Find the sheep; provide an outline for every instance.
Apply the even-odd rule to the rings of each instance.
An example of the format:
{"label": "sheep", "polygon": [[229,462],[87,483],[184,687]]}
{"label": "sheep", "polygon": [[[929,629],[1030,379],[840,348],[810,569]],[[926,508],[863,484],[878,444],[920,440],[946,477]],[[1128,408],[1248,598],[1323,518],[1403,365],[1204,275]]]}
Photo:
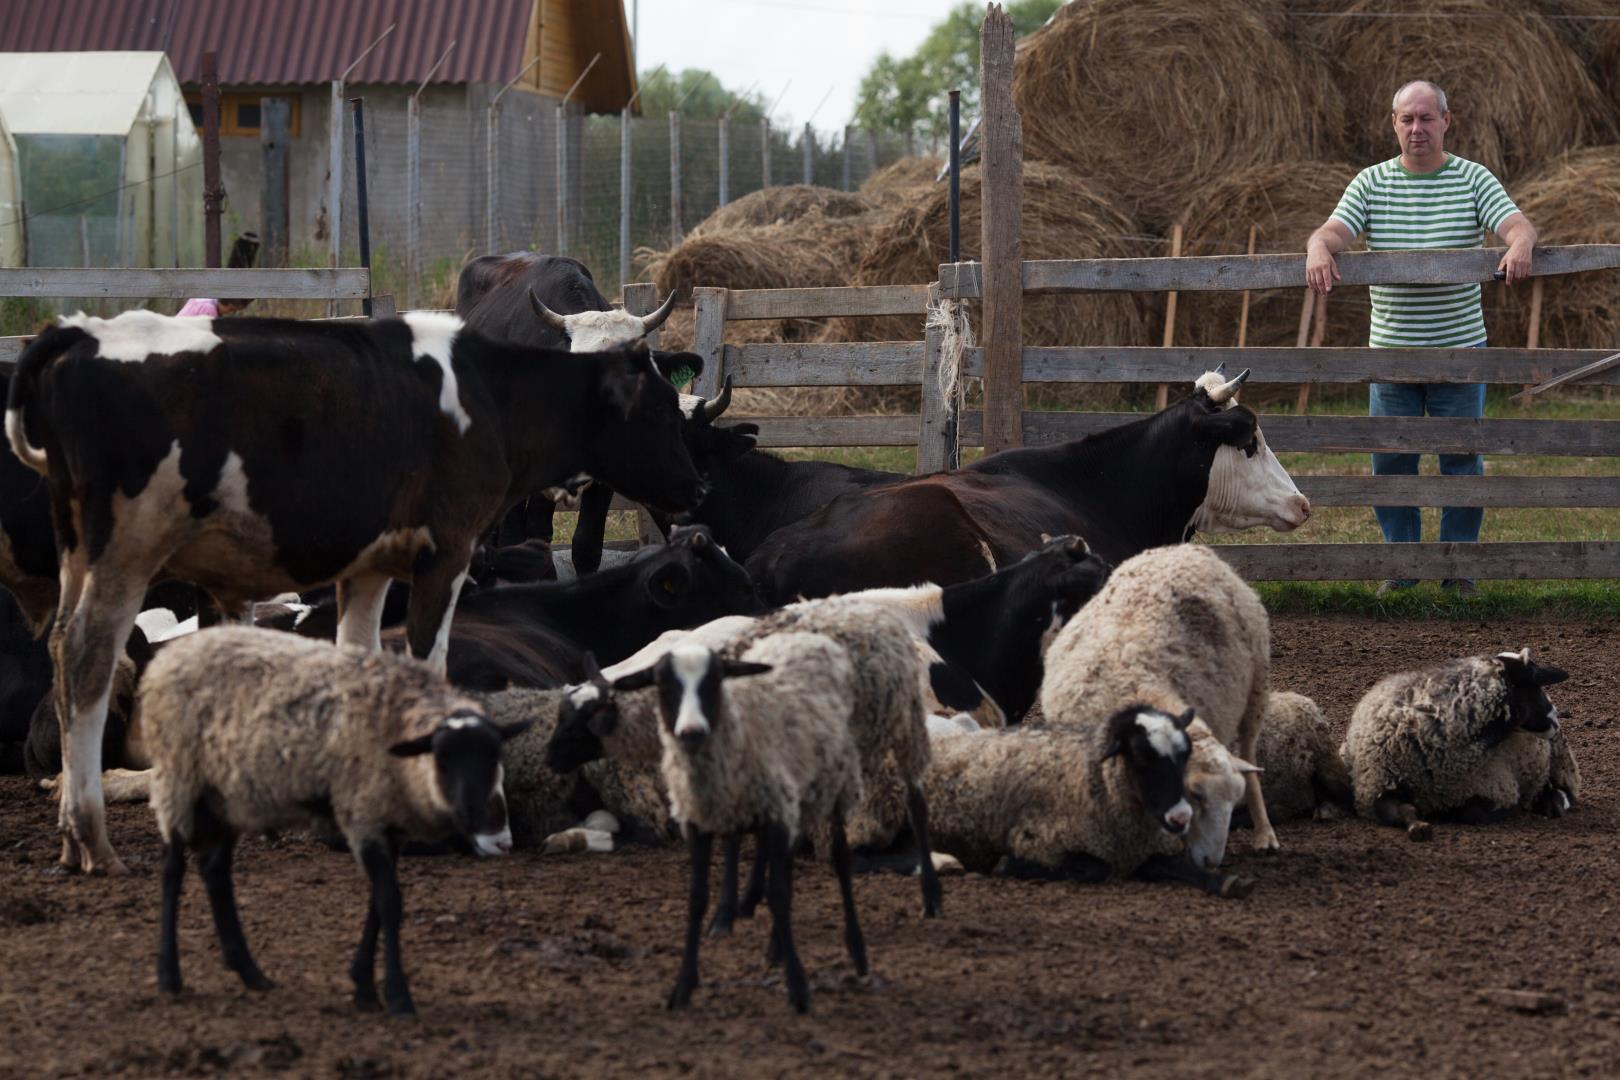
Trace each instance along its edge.
{"label": "sheep", "polygon": [[1273,822],[1313,817],[1330,817],[1354,809],[1349,776],[1325,718],[1313,699],[1297,693],[1272,691],[1269,695],[1255,761],[1264,775],[1267,812]]}
{"label": "sheep", "polygon": [[714,835],[757,831],[769,862],[769,905],[773,920],[770,959],[782,961],[790,1005],[801,1014],[809,1008],[809,987],[793,941],[791,925],[792,866],[794,842],[809,829],[825,825],[831,833],[831,853],[842,896],[846,946],[858,976],[868,972],[864,942],[855,912],[845,817],[862,797],[861,761],[850,716],[859,678],[851,654],[827,635],[782,631],[750,644],[738,658],[725,658],[703,645],[677,645],[651,668],[620,677],[611,686],[615,694],[653,687],[660,721],[661,766],[673,813],[688,838],[691,855],[691,889],[683,962],[667,1003],[671,1009],[685,1006],[698,982],[698,946],[708,902],[708,875]]}
{"label": "sheep", "polygon": [[[1190,705],[1218,739],[1246,762],[1254,761],[1267,700],[1269,672],[1269,617],[1251,588],[1218,556],[1206,547],[1185,544],[1149,550],[1122,563],[1094,598],[1063,627],[1047,653],[1040,703],[1045,723],[1096,724],[1131,702],[1145,702],[1175,716]],[[1254,847],[1261,851],[1277,851],[1278,841],[1266,811],[1258,772],[1246,773],[1248,807],[1254,823]]]}
{"label": "sheep", "polygon": [[1339,752],[1351,776],[1357,813],[1389,826],[1405,825],[1412,840],[1428,840],[1433,833],[1428,819],[1481,823],[1498,820],[1520,807],[1556,817],[1567,811],[1579,796],[1580,772],[1561,734],[1558,716],[1544,689],[1569,677],[1562,669],[1533,662],[1528,650],[1457,659],[1425,669],[1394,674],[1378,682],[1358,703]]}
{"label": "sheep", "polygon": [[939,736],[933,740],[934,763],[924,781],[936,842],[970,870],[1003,872],[1014,876],[1092,882],[1133,877],[1189,881],[1222,898],[1246,896],[1251,886],[1245,879],[1195,869],[1186,859],[1169,853],[1187,834],[1194,818],[1186,781],[1196,719],[1191,708],[1174,715],[1138,702],[1117,711],[1102,724],[1034,726]]}
{"label": "sheep", "polygon": [[493,725],[476,701],[455,691],[424,663],[395,655],[341,647],[250,627],[222,627],[179,638],[159,653],[143,676],[137,703],[152,764],[151,802],[165,847],[158,974],[159,990],[173,994],[182,989],[176,933],[187,846],[196,847],[225,961],[251,990],[272,986],[251,957],[236,911],[231,869],[235,840],[239,835],[310,823],[340,832],[371,881],[370,908],[350,972],[357,1007],[379,1007],[373,968],[379,928],[385,937],[385,997],[391,1014],[415,1013],[399,951],[403,905],[394,865],[401,840],[490,832],[490,816],[504,811],[500,748],[526,724]]}

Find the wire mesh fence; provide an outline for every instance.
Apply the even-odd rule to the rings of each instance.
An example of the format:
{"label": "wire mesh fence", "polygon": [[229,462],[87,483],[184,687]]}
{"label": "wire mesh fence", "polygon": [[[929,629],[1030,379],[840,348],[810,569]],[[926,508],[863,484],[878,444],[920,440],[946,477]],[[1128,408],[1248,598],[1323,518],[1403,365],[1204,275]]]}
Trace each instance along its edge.
{"label": "wire mesh fence", "polygon": [[[574,256],[590,267],[604,295],[615,296],[625,281],[641,280],[646,250],[665,250],[723,205],[766,186],[805,183],[853,191],[873,173],[910,152],[938,152],[938,147],[891,132],[813,130],[707,118],[655,116],[584,115],[574,106],[559,121],[556,101],[530,94],[509,93],[493,112],[484,100],[420,102],[416,155],[411,154],[408,96],[401,94],[368,96],[365,107],[367,202],[373,272],[377,292],[393,292],[401,305],[452,306],[456,274],[469,257],[519,249]],[[359,212],[352,109],[345,109],[343,133],[343,263],[354,266],[359,254]]]}

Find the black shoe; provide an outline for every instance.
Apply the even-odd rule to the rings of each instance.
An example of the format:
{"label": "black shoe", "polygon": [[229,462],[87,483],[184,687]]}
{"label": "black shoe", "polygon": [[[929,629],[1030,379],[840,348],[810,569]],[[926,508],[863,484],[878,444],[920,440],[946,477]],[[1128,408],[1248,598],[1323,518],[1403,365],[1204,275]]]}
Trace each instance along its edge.
{"label": "black shoe", "polygon": [[1455,591],[1456,595],[1463,597],[1475,595],[1478,591],[1478,587],[1475,581],[1471,579],[1444,579],[1441,584],[1442,589]]}

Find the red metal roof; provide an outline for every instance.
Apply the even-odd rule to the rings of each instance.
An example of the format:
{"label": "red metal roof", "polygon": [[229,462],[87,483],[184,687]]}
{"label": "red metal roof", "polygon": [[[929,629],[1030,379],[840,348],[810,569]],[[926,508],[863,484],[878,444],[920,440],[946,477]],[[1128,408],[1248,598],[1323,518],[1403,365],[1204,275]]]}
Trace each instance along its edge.
{"label": "red metal roof", "polygon": [[200,83],[200,53],[216,50],[222,85],[300,85],[334,80],[369,43],[394,23],[395,31],[348,77],[351,84],[419,83],[452,40],[458,44],[434,79],[435,83],[506,83],[521,67],[535,0],[253,0],[4,0],[5,16],[0,22],[0,52],[165,50],[182,84]]}

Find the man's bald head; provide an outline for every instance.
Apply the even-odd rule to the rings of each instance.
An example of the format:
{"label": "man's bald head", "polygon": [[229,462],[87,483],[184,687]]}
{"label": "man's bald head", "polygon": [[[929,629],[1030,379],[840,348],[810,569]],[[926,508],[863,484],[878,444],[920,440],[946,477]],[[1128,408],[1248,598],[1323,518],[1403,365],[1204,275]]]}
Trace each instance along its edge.
{"label": "man's bald head", "polygon": [[1426,80],[1414,80],[1402,86],[1396,93],[1392,101],[1392,113],[1400,111],[1403,100],[1414,94],[1425,94],[1431,96],[1438,113],[1443,114],[1449,111],[1446,94],[1439,86]]}

